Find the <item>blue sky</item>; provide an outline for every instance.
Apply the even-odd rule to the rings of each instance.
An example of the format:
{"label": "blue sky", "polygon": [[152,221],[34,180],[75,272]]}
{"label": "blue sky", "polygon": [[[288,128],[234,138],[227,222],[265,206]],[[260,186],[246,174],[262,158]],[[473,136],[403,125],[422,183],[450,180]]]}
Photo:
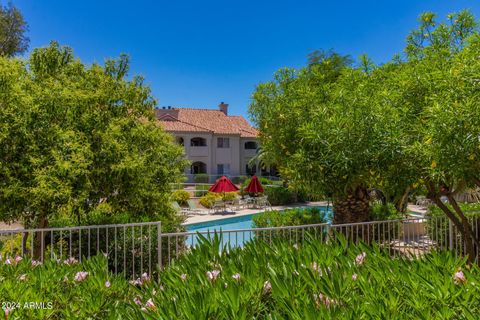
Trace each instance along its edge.
{"label": "blue sky", "polygon": [[84,63],[103,62],[105,58],[118,56],[122,52],[131,56],[131,74],[143,75],[161,106],[216,108],[219,102],[224,101],[230,104],[230,114],[246,115],[251,95],[257,83],[270,80],[274,72],[283,66],[299,67],[305,64],[307,54],[316,49],[333,49],[343,54],[350,54],[355,58],[366,52],[377,63],[384,62],[403,49],[406,35],[417,25],[418,15],[424,11],[435,11],[443,19],[448,13],[468,8],[480,19],[480,1],[432,0],[372,1],[368,0],[320,1],[245,0],[233,1],[172,1],[118,0],[114,1],[94,0],[71,1],[59,0],[13,0],[14,5],[20,8],[30,26],[31,48],[47,45],[52,40],[71,46]]}

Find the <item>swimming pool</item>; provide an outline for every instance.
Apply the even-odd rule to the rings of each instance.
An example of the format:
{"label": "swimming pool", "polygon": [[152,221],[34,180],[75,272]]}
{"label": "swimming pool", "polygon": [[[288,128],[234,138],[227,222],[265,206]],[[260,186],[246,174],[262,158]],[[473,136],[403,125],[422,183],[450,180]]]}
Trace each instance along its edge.
{"label": "swimming pool", "polygon": [[[246,229],[250,229],[254,228],[253,221],[253,217],[262,213],[262,212],[246,215],[234,217],[199,223],[189,224],[185,225],[188,232],[202,232],[207,238],[211,238],[215,232],[230,230]],[[222,241],[233,246],[243,246],[245,242],[247,242],[255,236],[253,231],[247,232],[232,232],[224,233]],[[325,214],[328,218],[331,212],[331,207],[302,207],[299,209],[316,208],[320,209],[320,214]],[[194,246],[198,243],[198,235],[190,235],[187,239],[187,245]]]}

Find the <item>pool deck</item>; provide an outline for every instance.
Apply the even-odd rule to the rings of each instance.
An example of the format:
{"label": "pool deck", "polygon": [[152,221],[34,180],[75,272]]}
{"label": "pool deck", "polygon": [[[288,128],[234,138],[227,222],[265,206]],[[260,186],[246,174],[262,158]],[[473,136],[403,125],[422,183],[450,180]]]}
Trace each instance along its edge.
{"label": "pool deck", "polygon": [[[195,215],[189,216],[183,224],[184,225],[207,222],[225,219],[244,216],[261,212],[265,211],[262,209],[243,209],[232,212],[209,214]],[[299,203],[290,205],[280,206],[273,206],[268,209],[271,210],[283,210],[292,208],[307,207],[332,206],[332,204],[325,201],[321,201],[317,202],[313,202]],[[413,205],[409,205],[407,210],[423,215],[426,213],[426,209],[419,206]]]}

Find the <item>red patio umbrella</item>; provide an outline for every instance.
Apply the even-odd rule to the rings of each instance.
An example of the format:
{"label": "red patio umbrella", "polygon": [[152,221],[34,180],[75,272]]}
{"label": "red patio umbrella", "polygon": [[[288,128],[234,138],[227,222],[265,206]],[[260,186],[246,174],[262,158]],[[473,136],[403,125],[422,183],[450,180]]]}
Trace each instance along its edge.
{"label": "red patio umbrella", "polygon": [[246,187],[244,191],[250,193],[263,193],[264,191],[264,189],[257,177],[257,176],[254,175],[251,180],[247,187]]}
{"label": "red patio umbrella", "polygon": [[[221,193],[238,191],[239,189],[225,176],[223,176],[217,180],[214,185],[211,186],[208,191],[210,192]],[[224,212],[225,210],[225,200],[224,202]]]}
{"label": "red patio umbrella", "polygon": [[226,176],[222,176],[222,177],[218,179],[212,187],[210,187],[208,191],[211,192],[220,193],[237,191],[239,190]]}

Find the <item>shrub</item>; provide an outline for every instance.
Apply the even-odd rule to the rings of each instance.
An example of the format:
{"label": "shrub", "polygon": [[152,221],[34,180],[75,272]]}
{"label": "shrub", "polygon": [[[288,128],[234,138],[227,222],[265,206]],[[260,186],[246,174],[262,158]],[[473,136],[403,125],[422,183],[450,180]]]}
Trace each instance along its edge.
{"label": "shrub", "polygon": [[[106,261],[102,256],[69,265],[52,260],[34,268],[28,259],[0,267],[0,290],[3,302],[21,302],[23,307],[10,308],[10,319],[72,319],[113,319],[119,316],[124,319],[234,319],[241,315],[246,319],[356,319],[360,314],[377,319],[391,318],[392,310],[406,319],[451,319],[456,318],[475,319],[480,310],[478,302],[480,275],[479,266],[466,267],[464,260],[448,252],[432,252],[418,259],[399,257],[394,259],[377,247],[347,246],[345,240],[326,244],[310,238],[295,247],[284,241],[276,240],[271,242],[253,241],[242,249],[231,249],[225,254],[221,239],[215,236],[211,241],[201,240],[201,244],[162,272],[160,281],[144,279],[137,284],[131,284],[122,276],[107,272]],[[51,303],[51,308],[23,308],[26,301]],[[75,277],[80,272],[89,272],[84,278]]]}
{"label": "shrub", "polygon": [[238,193],[236,192],[226,192],[224,193],[220,193],[219,195],[222,199],[224,201],[231,201],[235,199],[238,195]]}
{"label": "shrub", "polygon": [[177,190],[173,192],[171,197],[172,199],[172,201],[176,201],[177,202],[181,205],[185,205],[190,198],[190,194],[188,191],[182,190]]}
{"label": "shrub", "polygon": [[206,174],[195,174],[194,177],[194,182],[197,183],[209,183],[209,176]]}
{"label": "shrub", "polygon": [[210,186],[205,184],[198,184],[200,185],[195,185],[195,197],[201,197],[208,193],[206,192],[209,190]]}
{"label": "shrub", "polygon": [[208,193],[206,194],[200,198],[199,203],[206,208],[213,208],[214,205],[217,199],[219,199],[218,195],[214,193]]}
{"label": "shrub", "polygon": [[326,223],[327,221],[328,212],[326,210],[314,207],[310,208],[299,208],[289,209],[281,211],[269,211],[255,215],[253,218],[254,227],[258,228],[269,227],[292,226],[313,224]]}
{"label": "shrub", "polygon": [[275,206],[278,205],[284,205],[294,203],[295,198],[295,194],[287,188],[282,186],[280,187],[264,187],[265,192],[264,193],[268,198],[270,204]]}
{"label": "shrub", "polygon": [[236,177],[232,177],[231,181],[235,184],[242,184],[249,178],[246,176],[234,176]]}

